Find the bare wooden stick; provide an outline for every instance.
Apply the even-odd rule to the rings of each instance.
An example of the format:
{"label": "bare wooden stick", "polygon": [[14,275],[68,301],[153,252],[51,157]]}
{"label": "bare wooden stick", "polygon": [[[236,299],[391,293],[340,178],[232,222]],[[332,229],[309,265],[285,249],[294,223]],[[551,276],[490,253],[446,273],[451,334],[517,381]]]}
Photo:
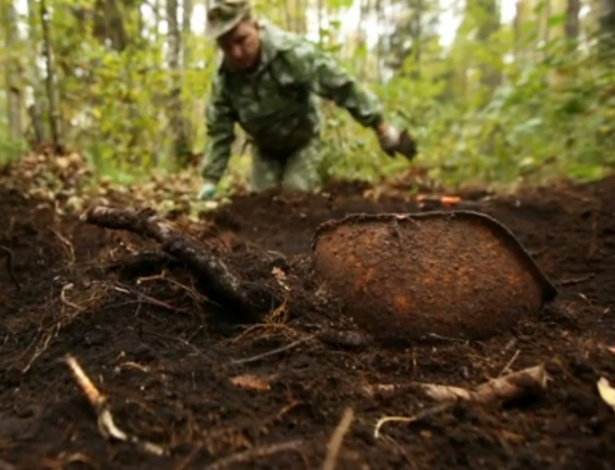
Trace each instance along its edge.
{"label": "bare wooden stick", "polygon": [[256,447],[221,459],[206,467],[205,470],[219,470],[230,467],[235,464],[240,463],[245,463],[255,459],[264,457],[281,452],[292,450],[298,450],[303,444],[303,440],[293,440],[291,441],[283,442],[261,447]]}
{"label": "bare wooden stick", "polygon": [[56,75],[55,64],[51,34],[51,20],[46,0],[39,1],[39,12],[43,35],[43,53],[45,57],[46,77],[45,81],[47,94],[49,122],[51,131],[51,135],[54,146],[54,153],[61,153],[62,148],[60,132],[60,114],[56,84]]}
{"label": "bare wooden stick", "polygon": [[334,432],[328,445],[328,451],[321,470],[334,470],[337,458],[343,439],[349,428],[354,418],[354,413],[352,408],[346,408],[340,421]]}
{"label": "bare wooden stick", "polygon": [[71,370],[79,386],[94,409],[97,415],[97,422],[99,430],[105,439],[109,439],[113,438],[118,440],[132,442],[136,444],[144,450],[159,456],[167,455],[167,451],[160,446],[146,441],[142,441],[134,436],[128,435],[115,425],[106,397],[100,392],[73,356],[69,354],[65,357],[65,361]]}

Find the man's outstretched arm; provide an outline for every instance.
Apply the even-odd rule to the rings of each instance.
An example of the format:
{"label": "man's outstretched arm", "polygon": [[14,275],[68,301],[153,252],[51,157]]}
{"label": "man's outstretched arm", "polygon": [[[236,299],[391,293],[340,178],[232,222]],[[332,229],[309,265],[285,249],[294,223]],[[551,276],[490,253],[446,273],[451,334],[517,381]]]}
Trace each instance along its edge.
{"label": "man's outstretched arm", "polygon": [[215,187],[221,178],[228,165],[231,153],[231,147],[235,137],[234,127],[236,120],[236,115],[222,87],[221,81],[217,78],[212,84],[211,95],[205,111],[207,143],[201,174],[206,183],[202,193],[203,198],[211,197],[215,191]]}
{"label": "man's outstretched arm", "polygon": [[304,41],[288,51],[287,56],[293,68],[297,73],[300,80],[309,85],[313,92],[324,98],[335,102],[338,106],[347,110],[355,120],[363,126],[371,128],[376,132],[380,144],[384,151],[392,155],[399,146],[400,136],[397,130],[386,121],[382,104],[375,94],[362,85],[337,61],[329,54],[321,50],[314,44],[308,41]]}
{"label": "man's outstretched arm", "polygon": [[301,80],[306,82],[316,94],[332,101],[349,112],[357,122],[366,127],[376,128],[384,121],[382,105],[375,95],[366,88],[359,85],[356,79],[329,54],[319,49],[318,46],[308,41],[303,41],[288,52],[294,70],[296,70]]}

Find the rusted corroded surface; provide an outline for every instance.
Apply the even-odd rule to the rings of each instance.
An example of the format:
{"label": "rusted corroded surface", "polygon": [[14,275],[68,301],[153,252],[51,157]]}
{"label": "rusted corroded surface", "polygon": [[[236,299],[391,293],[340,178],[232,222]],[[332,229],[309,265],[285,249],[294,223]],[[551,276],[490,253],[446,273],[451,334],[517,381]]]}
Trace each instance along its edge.
{"label": "rusted corroded surface", "polygon": [[379,339],[397,339],[418,340],[438,336],[474,339],[486,338],[511,327],[522,316],[538,311],[544,303],[556,297],[556,290],[513,234],[493,218],[474,211],[435,211],[413,214],[356,214],[324,223],[317,229],[314,240],[314,262],[317,274],[340,298],[357,323]]}

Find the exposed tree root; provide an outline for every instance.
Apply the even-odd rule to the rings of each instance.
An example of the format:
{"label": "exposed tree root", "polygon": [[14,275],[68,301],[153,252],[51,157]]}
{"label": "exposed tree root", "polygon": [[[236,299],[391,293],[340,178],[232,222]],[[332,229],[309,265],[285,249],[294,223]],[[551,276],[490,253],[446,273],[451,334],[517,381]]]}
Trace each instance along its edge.
{"label": "exposed tree root", "polygon": [[321,470],[335,470],[336,461],[342,444],[343,439],[349,428],[354,418],[354,410],[348,406],[345,410],[340,421],[333,434],[329,443],[326,457]]}
{"label": "exposed tree root", "polygon": [[418,390],[435,400],[441,402],[448,402],[460,400],[486,403],[498,400],[513,400],[531,392],[546,388],[548,376],[543,364],[534,367],[521,370],[488,381],[471,390],[465,388],[454,386],[413,382],[406,384],[383,384],[367,385],[362,388],[362,393],[370,398],[379,393],[390,393],[402,390]]}
{"label": "exposed tree root", "polygon": [[149,442],[141,440],[135,436],[127,434],[115,425],[109,406],[107,398],[103,396],[83,370],[75,358],[69,354],[64,359],[66,363],[71,370],[79,386],[94,409],[97,415],[97,422],[99,430],[105,439],[116,439],[122,441],[132,442],[145,451],[160,456],[167,455],[168,451],[159,445]]}
{"label": "exposed tree root", "polygon": [[217,301],[236,310],[238,314],[252,318],[259,318],[281,304],[284,298],[283,289],[276,283],[253,283],[242,278],[241,273],[234,272],[225,262],[188,234],[175,227],[172,223],[158,216],[150,209],[137,210],[133,209],[122,209],[98,206],[88,209],[80,218],[84,222],[106,228],[118,230],[125,230],[157,241],[166,252],[181,261],[199,281],[208,296]]}
{"label": "exposed tree root", "polygon": [[278,453],[288,451],[295,451],[299,452],[303,442],[302,440],[294,440],[290,441],[277,443],[268,446],[258,447],[241,452],[222,459],[206,467],[206,470],[218,470],[226,468],[232,468],[235,464],[252,462],[257,459]]}
{"label": "exposed tree root", "polygon": [[258,361],[289,350],[307,342],[315,337],[314,335],[310,335],[301,338],[291,343],[261,354],[247,358],[241,359],[235,359],[230,362],[230,364],[235,365],[241,365]]}
{"label": "exposed tree root", "polygon": [[371,397],[378,393],[391,392],[402,390],[418,390],[441,404],[428,408],[413,416],[386,416],[380,419],[375,426],[374,437],[379,438],[381,426],[389,422],[398,422],[411,423],[426,419],[449,409],[458,401],[471,401],[485,404],[496,401],[507,401],[514,400],[539,391],[545,389],[548,377],[543,364],[511,373],[488,381],[472,389],[453,386],[424,383],[394,384],[381,384],[364,386],[362,390],[363,394]]}

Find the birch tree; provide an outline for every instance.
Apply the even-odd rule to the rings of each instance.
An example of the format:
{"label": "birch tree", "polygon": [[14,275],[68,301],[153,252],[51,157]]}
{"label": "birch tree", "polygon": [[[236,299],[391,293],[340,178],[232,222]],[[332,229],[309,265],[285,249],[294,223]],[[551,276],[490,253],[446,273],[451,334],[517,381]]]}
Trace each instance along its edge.
{"label": "birch tree", "polygon": [[5,44],[8,55],[4,72],[7,107],[7,118],[9,125],[9,137],[15,142],[21,140],[23,135],[23,122],[22,118],[23,100],[23,89],[22,87],[20,58],[18,49],[19,41],[17,29],[17,20],[14,6],[11,1],[4,0],[0,4],[5,36]]}

